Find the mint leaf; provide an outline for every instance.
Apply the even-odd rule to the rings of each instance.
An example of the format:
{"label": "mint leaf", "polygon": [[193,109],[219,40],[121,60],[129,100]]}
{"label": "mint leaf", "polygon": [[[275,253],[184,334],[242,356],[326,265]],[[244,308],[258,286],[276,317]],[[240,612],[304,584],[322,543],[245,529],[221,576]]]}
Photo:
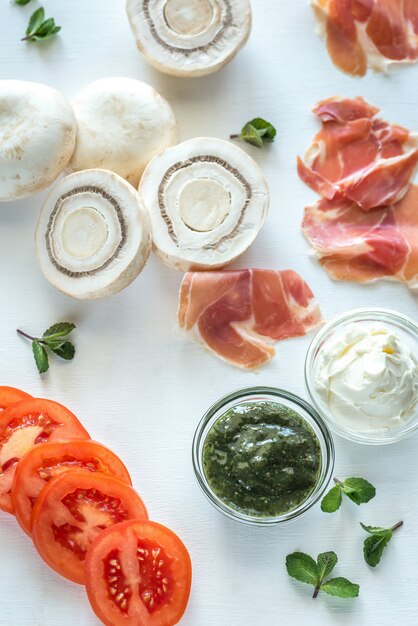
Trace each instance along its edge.
{"label": "mint leaf", "polygon": [[384,550],[392,539],[392,532],[393,531],[389,530],[385,533],[380,535],[373,535],[369,537],[364,541],[364,545],[363,552],[365,561],[372,567],[376,567],[380,561]]}
{"label": "mint leaf", "polygon": [[316,562],[308,555],[300,552],[296,552],[286,557],[286,566],[288,574],[292,577],[301,582],[316,586],[319,581],[318,570]]}
{"label": "mint leaf", "polygon": [[374,486],[366,480],[362,478],[354,477],[345,479],[343,483],[342,488],[345,494],[354,502],[358,505],[369,502],[376,494],[376,490]]}
{"label": "mint leaf", "polygon": [[75,346],[70,342],[68,341],[54,347],[50,345],[48,345],[51,351],[61,358],[67,360],[73,360],[75,353]]}
{"label": "mint leaf", "polygon": [[360,588],[359,585],[351,582],[347,579],[343,577],[339,577],[328,580],[321,586],[321,590],[329,595],[342,598],[354,598],[358,597]]}
{"label": "mint leaf", "polygon": [[367,526],[360,522],[361,527],[367,532],[371,534],[380,536],[381,535],[386,533],[388,529],[381,527]]}
{"label": "mint leaf", "polygon": [[22,6],[24,6],[28,4],[31,0],[15,0],[15,4]]}
{"label": "mint leaf", "polygon": [[35,11],[30,18],[26,32],[26,37],[30,37],[36,32],[43,22],[45,17],[45,10],[41,7]]}
{"label": "mint leaf", "polygon": [[48,39],[58,33],[61,29],[61,27],[56,25],[54,18],[49,18],[45,20],[45,10],[41,7],[36,11],[34,12],[29,21],[26,31],[26,35],[21,41],[39,41]]}
{"label": "mint leaf", "polygon": [[358,505],[365,503],[372,499],[376,494],[376,490],[374,486],[364,479],[356,477],[350,477],[343,481],[336,479],[334,479],[337,484],[322,498],[321,507],[322,511],[329,513],[334,512],[340,508],[342,501],[342,493],[343,493]]}
{"label": "mint leaf", "polygon": [[339,560],[335,552],[331,551],[323,553],[319,554],[317,558],[317,562],[318,576],[321,582],[325,577],[330,575]]}
{"label": "mint leaf", "polygon": [[338,562],[338,558],[334,551],[320,553],[317,558],[317,563],[307,554],[296,552],[286,557],[286,567],[289,575],[297,580],[314,586],[313,598],[316,598],[322,588],[327,594],[345,598],[357,597],[359,593],[359,585],[352,583],[345,578],[336,578],[323,582],[323,579],[331,573]]}
{"label": "mint leaf", "polygon": [[48,357],[45,348],[41,345],[37,339],[32,340],[32,348],[35,360],[39,373],[44,373],[48,370],[49,366]]}
{"label": "mint leaf", "polygon": [[372,536],[365,538],[363,552],[365,561],[372,567],[376,567],[380,561],[383,553],[393,536],[393,532],[395,531],[403,525],[402,520],[390,528],[377,527],[373,526],[368,526],[360,522],[361,527]]}
{"label": "mint leaf", "polygon": [[239,135],[231,135],[230,139],[240,138],[244,141],[259,148],[263,147],[264,143],[272,143],[276,136],[276,130],[272,124],[261,118],[256,118],[245,124]]}
{"label": "mint leaf", "polygon": [[32,341],[33,350],[38,369],[41,374],[48,369],[48,354],[47,349],[61,358],[68,361],[73,359],[75,354],[75,348],[71,341],[66,340],[68,336],[76,327],[73,323],[65,322],[60,322],[53,325],[46,330],[42,337],[35,337],[17,328],[17,333],[23,337]]}
{"label": "mint leaf", "polygon": [[321,510],[324,512],[331,513],[336,511],[340,508],[342,501],[342,495],[341,488],[339,484],[338,484],[331,488],[331,489],[324,497],[321,502]]}
{"label": "mint leaf", "polygon": [[69,335],[76,327],[73,323],[65,322],[62,322],[55,324],[48,328],[43,334],[43,339],[57,339],[61,337],[65,337]]}
{"label": "mint leaf", "polygon": [[365,561],[372,567],[376,567],[379,563],[385,549],[391,540],[394,532],[403,525],[402,520],[390,528],[370,526],[360,523],[361,527],[372,536],[365,538],[363,552]]}

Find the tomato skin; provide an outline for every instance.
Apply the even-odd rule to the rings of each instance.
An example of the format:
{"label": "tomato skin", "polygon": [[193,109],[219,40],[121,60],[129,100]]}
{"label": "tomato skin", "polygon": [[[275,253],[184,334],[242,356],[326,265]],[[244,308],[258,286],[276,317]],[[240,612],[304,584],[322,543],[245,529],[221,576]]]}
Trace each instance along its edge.
{"label": "tomato skin", "polygon": [[81,441],[74,440],[70,441],[39,444],[30,449],[20,460],[16,467],[11,493],[14,510],[17,520],[24,532],[30,535],[30,520],[34,502],[50,479],[65,471],[85,471],[98,472],[115,477],[131,485],[132,483],[128,470],[116,454],[104,446],[91,440]]}
{"label": "tomato skin", "polygon": [[[181,541],[171,530],[155,522],[136,520],[131,520],[114,525],[103,531],[90,546],[84,564],[86,575],[86,590],[93,610],[99,619],[107,626],[173,626],[178,623],[186,610],[190,594],[192,575],[192,566],[188,551]],[[154,611],[141,600],[139,586],[143,577],[137,549],[145,541],[148,545],[157,547],[162,551],[165,560],[169,559],[171,580],[166,581],[170,586],[170,597],[163,600],[163,604]],[[125,607],[124,599],[118,599],[118,595],[111,593],[111,585],[118,584],[113,582],[114,578],[106,575],[106,559],[115,554],[121,555],[119,561],[122,567],[118,572],[122,579],[121,590],[129,588],[128,601]],[[153,559],[153,550],[146,558]]]}
{"label": "tomato skin", "polygon": [[[11,405],[0,414],[0,455],[3,459],[0,469],[0,510],[13,514],[13,506],[11,496],[11,488],[14,474],[18,460],[33,446],[46,441],[63,441],[71,439],[90,439],[89,435],[74,414],[61,404],[48,400],[36,398],[31,398]],[[7,457],[7,448],[10,448],[11,457]],[[40,425],[39,419],[44,419],[43,425]],[[17,443],[13,440],[13,436],[18,439]]]}
{"label": "tomato skin", "polygon": [[0,412],[5,409],[12,405],[17,403],[23,400],[33,398],[30,395],[17,388],[12,387],[8,386],[0,386]]}
{"label": "tomato skin", "polygon": [[[135,490],[128,484],[118,479],[101,474],[82,471],[69,471],[58,475],[45,486],[37,500],[31,515],[31,527],[32,539],[41,558],[54,570],[62,576],[78,584],[85,584],[85,577],[83,563],[85,555],[79,552],[85,550],[99,533],[105,528],[117,522],[121,516],[125,519],[139,518],[145,520],[148,516],[144,503]],[[100,502],[97,506],[91,500],[97,497]],[[114,503],[120,504],[115,508]]]}

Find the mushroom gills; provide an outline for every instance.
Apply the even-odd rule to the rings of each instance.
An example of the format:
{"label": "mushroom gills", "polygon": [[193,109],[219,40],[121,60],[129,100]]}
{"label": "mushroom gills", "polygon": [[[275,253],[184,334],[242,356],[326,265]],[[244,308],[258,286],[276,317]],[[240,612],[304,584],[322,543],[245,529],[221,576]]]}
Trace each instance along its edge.
{"label": "mushroom gills", "polygon": [[131,27],[139,49],[150,63],[161,71],[172,75],[189,77],[206,75],[218,70],[232,59],[247,40],[251,30],[252,14],[249,0],[127,0],[127,11]]}
{"label": "mushroom gills", "polygon": [[41,212],[36,233],[36,249],[41,268],[47,279],[59,289],[76,298],[95,298],[113,294],[127,286],[140,272],[148,257],[150,246],[149,221],[137,192],[119,176],[105,170],[87,170],[66,177],[51,191]]}
{"label": "mushroom gills", "polygon": [[216,139],[201,138],[188,141],[168,149],[151,161],[144,173],[139,190],[151,218],[154,249],[159,257],[169,266],[186,271],[190,269],[212,269],[225,266],[244,252],[255,239],[264,221],[268,209],[269,195],[267,184],[259,167],[246,153],[231,143]]}

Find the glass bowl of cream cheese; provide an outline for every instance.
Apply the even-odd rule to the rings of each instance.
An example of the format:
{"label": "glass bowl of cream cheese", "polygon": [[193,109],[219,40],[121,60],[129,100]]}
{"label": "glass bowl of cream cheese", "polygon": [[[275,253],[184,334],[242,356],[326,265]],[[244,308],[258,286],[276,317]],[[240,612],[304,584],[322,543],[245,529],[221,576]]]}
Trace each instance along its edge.
{"label": "glass bowl of cream cheese", "polygon": [[315,336],[308,350],[305,365],[306,386],[311,402],[333,431],[345,438],[359,443],[376,445],[393,443],[411,435],[418,429],[418,326],[411,318],[391,310],[376,308],[368,308],[350,311],[327,323]]}

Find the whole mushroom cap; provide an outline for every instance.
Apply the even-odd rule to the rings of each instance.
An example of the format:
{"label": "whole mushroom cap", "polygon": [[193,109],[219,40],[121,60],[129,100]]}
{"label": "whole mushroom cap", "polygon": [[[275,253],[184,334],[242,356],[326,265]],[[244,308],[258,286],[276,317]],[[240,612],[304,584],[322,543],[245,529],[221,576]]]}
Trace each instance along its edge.
{"label": "whole mushroom cap", "polygon": [[51,87],[37,83],[14,80],[0,80],[0,201],[5,202],[27,197],[49,186],[65,168],[74,150],[76,137],[76,122],[73,111],[69,103],[61,93]]}
{"label": "whole mushroom cap", "polygon": [[177,143],[178,133],[174,114],[168,102],[150,86],[135,79],[117,77],[97,80],[84,88],[73,101],[73,105],[78,125],[78,131],[76,147],[69,165],[69,171],[76,171],[92,168],[102,168],[115,172],[137,187],[144,168],[152,158],[171,145]]}

